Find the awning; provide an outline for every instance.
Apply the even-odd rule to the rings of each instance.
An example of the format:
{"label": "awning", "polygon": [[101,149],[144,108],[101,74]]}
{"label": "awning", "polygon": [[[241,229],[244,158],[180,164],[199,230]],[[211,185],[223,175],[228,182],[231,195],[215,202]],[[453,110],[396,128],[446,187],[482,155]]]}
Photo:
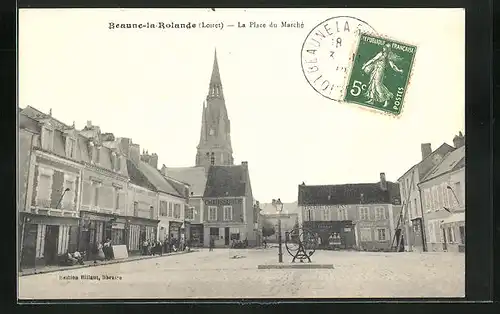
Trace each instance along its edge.
{"label": "awning", "polygon": [[460,212],[462,213],[456,213],[444,219],[443,219],[441,224],[447,224],[457,222],[465,222],[465,212]]}

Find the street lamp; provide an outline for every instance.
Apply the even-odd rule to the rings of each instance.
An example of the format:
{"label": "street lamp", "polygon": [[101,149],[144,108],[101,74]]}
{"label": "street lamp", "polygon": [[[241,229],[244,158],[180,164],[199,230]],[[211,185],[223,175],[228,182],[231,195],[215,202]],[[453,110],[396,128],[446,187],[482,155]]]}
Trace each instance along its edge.
{"label": "street lamp", "polygon": [[278,255],[279,259],[279,263],[281,263],[283,262],[282,253],[282,244],[281,225],[281,219],[280,215],[283,209],[283,204],[279,198],[277,200],[273,199],[272,202],[272,206],[275,207],[276,210],[278,214],[278,232],[279,250]]}

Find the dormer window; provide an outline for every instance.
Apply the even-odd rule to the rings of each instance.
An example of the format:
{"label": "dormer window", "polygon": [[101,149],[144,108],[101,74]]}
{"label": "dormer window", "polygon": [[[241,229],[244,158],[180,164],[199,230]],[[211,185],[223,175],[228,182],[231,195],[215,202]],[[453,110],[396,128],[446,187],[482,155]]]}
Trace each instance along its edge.
{"label": "dormer window", "polygon": [[52,150],[53,148],[54,134],[54,130],[48,127],[43,127],[42,130],[42,139],[41,144],[43,149],[48,150]]}
{"label": "dormer window", "polygon": [[76,139],[71,137],[67,137],[66,140],[66,156],[69,158],[75,158],[76,146]]}
{"label": "dormer window", "polygon": [[94,146],[95,153],[95,157],[94,162],[97,164],[101,163],[100,162],[100,147]]}

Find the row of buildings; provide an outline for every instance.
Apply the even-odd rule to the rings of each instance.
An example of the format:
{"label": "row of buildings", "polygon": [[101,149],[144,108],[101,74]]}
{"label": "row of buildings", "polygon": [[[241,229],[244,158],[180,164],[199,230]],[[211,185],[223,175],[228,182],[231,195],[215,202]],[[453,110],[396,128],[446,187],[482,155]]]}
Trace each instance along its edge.
{"label": "row of buildings", "polygon": [[[343,247],[347,249],[370,250],[443,251],[464,251],[465,245],[465,138],[461,132],[453,139],[454,145],[443,144],[433,151],[429,143],[421,144],[422,160],[413,166],[395,182],[386,181],[385,173],[381,173],[378,182],[368,183],[329,185],[307,185],[303,183],[298,186],[298,220],[300,224],[321,236],[322,243],[326,243],[330,235],[340,236]],[[263,212],[263,220],[269,214]]]}
{"label": "row of buildings", "polygon": [[54,118],[51,111],[47,114],[29,106],[19,111],[19,178],[18,182],[19,242],[21,265],[46,264],[56,263],[59,256],[69,251],[89,251],[99,242],[110,238],[114,246],[124,246],[129,253],[139,251],[144,240],[187,239],[195,246],[208,245],[210,237],[214,238],[216,246],[227,246],[232,239],[247,239],[250,245],[255,244],[258,236],[256,229],[257,213],[255,209],[247,161],[234,166],[230,136],[230,126],[224,98],[216,55],[208,94],[204,103],[200,138],[194,166],[178,168],[158,167],[158,155],[143,150],[129,138],[116,137],[111,133],[104,133],[89,121],[83,129],[79,130]]}

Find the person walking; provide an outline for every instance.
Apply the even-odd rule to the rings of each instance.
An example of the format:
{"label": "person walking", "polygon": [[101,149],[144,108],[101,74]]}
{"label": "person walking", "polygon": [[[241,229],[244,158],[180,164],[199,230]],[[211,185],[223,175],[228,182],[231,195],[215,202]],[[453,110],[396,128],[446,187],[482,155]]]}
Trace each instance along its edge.
{"label": "person walking", "polygon": [[213,251],[214,245],[214,238],[212,237],[210,237],[209,244],[209,251]]}

